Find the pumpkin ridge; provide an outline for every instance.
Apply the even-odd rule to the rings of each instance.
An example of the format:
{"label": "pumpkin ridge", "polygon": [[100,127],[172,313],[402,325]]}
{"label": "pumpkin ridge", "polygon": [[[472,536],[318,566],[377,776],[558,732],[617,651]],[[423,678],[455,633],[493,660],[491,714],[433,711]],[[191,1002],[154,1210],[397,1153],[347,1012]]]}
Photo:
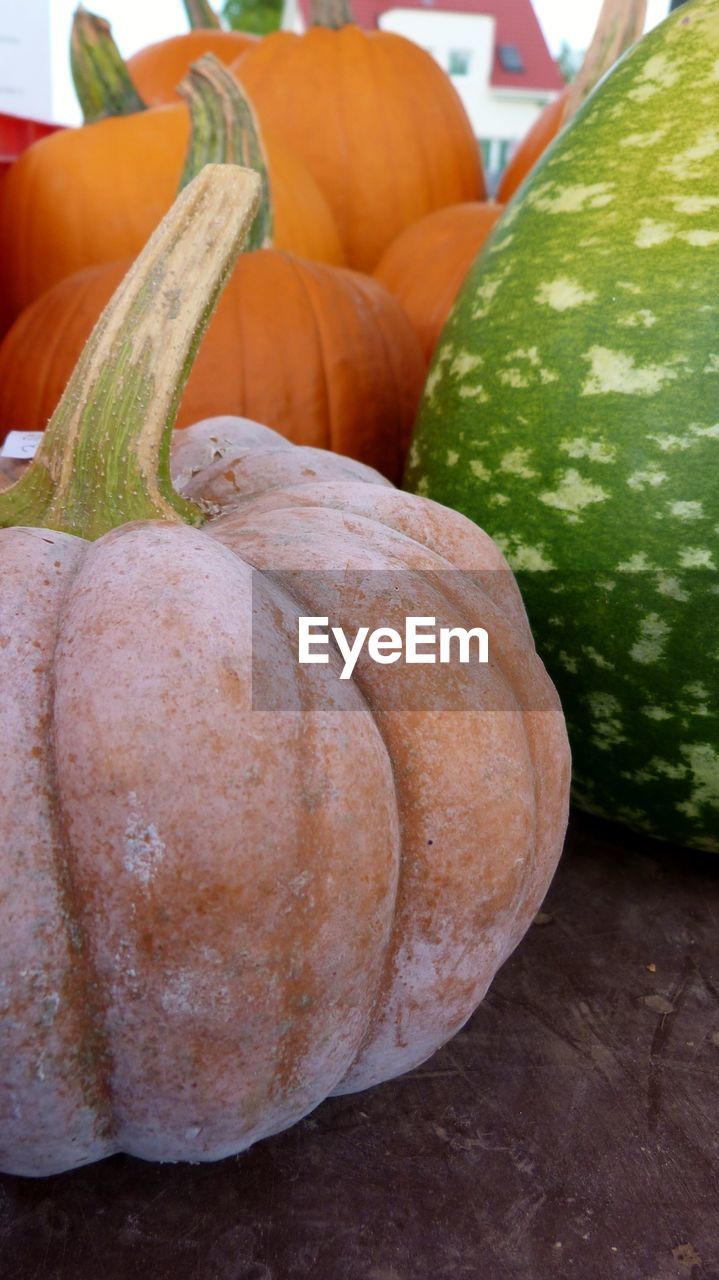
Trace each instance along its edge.
{"label": "pumpkin ridge", "polygon": [[382,961],[378,968],[376,988],[369,1006],[367,1022],[364,1033],[358,1042],[351,1062],[335,1085],[330,1096],[341,1094],[339,1087],[350,1076],[374,1037],[384,1007],[383,999],[392,987],[392,965],[397,946],[397,923],[406,875],[405,840],[405,825],[403,809],[401,802],[402,793],[393,756],[385,735],[383,720],[372,712],[361,682],[355,681],[357,692],[367,707],[389,763],[393,785],[392,792],[397,821],[399,851],[398,870],[392,906],[391,921]]}
{"label": "pumpkin ridge", "polygon": [[[31,182],[27,182],[21,190],[21,200],[20,205],[21,215],[18,223],[23,232],[22,243],[15,245],[15,251],[16,263],[19,263],[19,272],[23,290],[23,296],[27,296],[31,286],[32,266],[29,254],[25,251],[25,247],[28,242],[33,243],[29,236],[30,229],[38,219],[40,214],[39,203],[35,200]],[[16,166],[12,165],[8,177],[8,185]],[[2,221],[2,206],[0,206],[0,224]],[[17,295],[16,290],[13,304]]]}
{"label": "pumpkin ridge", "polygon": [[319,364],[323,394],[322,397],[325,408],[325,420],[324,439],[321,443],[326,447],[334,448],[333,439],[333,417],[332,390],[327,373],[328,354],[312,293],[307,283],[306,274],[316,278],[317,273],[312,264],[304,260],[299,260],[292,255],[283,253],[281,257],[289,266],[294,275],[302,295],[306,300],[307,308],[312,318],[312,325],[321,357]]}
{"label": "pumpkin ridge", "polygon": [[[511,616],[499,602],[495,603],[478,584],[472,584],[472,592],[482,597],[482,615],[496,638],[499,624],[502,638],[496,651],[506,660],[495,662],[496,679],[511,695],[516,742],[536,778],[527,800],[523,855],[511,897],[502,914],[502,943],[500,947],[490,931],[486,932],[486,946],[494,951],[497,965],[503,961],[524,931],[551,853],[542,816],[543,808],[555,809],[552,801],[557,785],[547,776],[547,786],[538,778],[553,748],[552,718],[556,711],[554,700],[546,715],[536,713],[532,703],[537,688],[546,689],[543,664],[534,650],[527,652],[526,635],[515,641]],[[393,919],[406,922],[406,927],[394,930],[382,969],[383,975],[369,1026],[353,1062],[333,1092],[350,1092],[380,1078],[375,1076],[377,1053],[386,1052],[387,1028],[398,998],[396,959],[406,951],[421,955],[425,939],[411,925],[424,895],[422,851],[412,822],[409,836],[404,813],[419,814],[410,779],[409,794],[397,769],[385,732],[381,709],[367,695],[362,671],[355,669],[352,683],[372,708],[372,719],[390,756],[398,803],[397,810],[404,847]],[[389,531],[397,545],[382,546],[380,553],[388,563],[388,572],[407,566],[401,555],[401,545],[413,546],[421,553],[420,563],[409,569],[419,576],[435,567],[440,576],[452,569],[451,561],[416,538],[368,514],[323,507],[319,501],[314,509],[337,518],[348,533],[371,532],[371,526]],[[254,511],[250,508],[229,513],[219,525],[250,538],[272,537],[272,524],[284,508]],[[463,592],[457,595],[442,575],[436,589],[469,623],[477,614]],[[261,554],[230,537],[229,541],[256,569],[264,568]],[[456,1023],[446,1027],[443,1043],[467,1020],[468,1014],[459,1009]],[[405,850],[413,845],[420,880],[413,880],[413,863]],[[462,968],[455,956],[454,972]],[[367,539],[362,537],[358,545],[367,546]],[[303,507],[301,515],[306,517],[309,507]],[[427,1056],[440,1044],[437,1040]],[[390,717],[392,733],[397,733]]]}
{"label": "pumpkin ridge", "polygon": [[[367,696],[361,680],[354,675],[353,684],[356,693],[371,720],[381,742],[392,780],[392,799],[397,821],[398,845],[399,852],[397,874],[392,905],[391,918],[383,955],[381,961],[377,966],[376,986],[368,1003],[366,1024],[363,1033],[358,1041],[352,1058],[330,1092],[330,1096],[334,1096],[339,1087],[352,1072],[374,1035],[383,1007],[382,1001],[384,993],[391,988],[392,976],[392,961],[396,946],[396,927],[402,892],[403,881],[406,877],[404,849],[405,845],[405,826],[401,801],[402,792],[393,756],[386,738],[381,717],[376,714]],[[281,587],[290,598],[306,607],[308,603],[304,598],[300,599],[284,581]]]}
{"label": "pumpkin ridge", "polygon": [[[347,94],[344,90],[353,67],[354,51],[348,52],[348,41],[356,28],[348,27],[333,31],[329,28],[316,27],[311,29],[315,45],[318,79],[330,73],[333,77],[334,99],[338,123],[338,131],[342,141],[342,156],[337,155],[337,163],[347,164],[348,169],[352,164],[351,128],[347,128],[347,121],[357,114],[360,105],[351,93]],[[354,251],[354,232],[350,225],[352,198],[348,183],[341,190],[329,191],[325,184],[326,180],[323,175],[322,190],[330,200],[333,213],[337,207],[340,212],[335,214],[345,253],[349,263]],[[302,66],[302,47],[298,40],[295,46],[299,65]]]}
{"label": "pumpkin ridge", "polygon": [[[393,399],[397,407],[398,424],[404,427],[402,434],[397,433],[396,440],[398,454],[397,463],[401,467],[409,445],[414,417],[417,406],[416,401],[413,407],[413,413],[407,416],[406,426],[402,423],[401,418],[404,408],[404,397],[401,393],[404,389],[399,374],[399,366],[395,359],[395,348],[393,343],[389,341],[384,329],[383,317],[379,317],[381,322],[376,325],[381,347],[386,355],[386,364],[391,373],[393,389]],[[355,281],[355,286],[366,305],[368,290],[366,281],[374,277],[361,277],[358,272],[358,277]]]}
{"label": "pumpkin ridge", "polygon": [[[402,122],[405,140],[412,138],[413,150],[420,160],[425,196],[423,207],[430,209],[435,207],[433,200],[434,195],[432,175],[432,156],[422,133],[412,129],[412,105],[419,100],[409,67],[405,94],[402,99],[402,104],[405,109],[405,118]],[[398,38],[391,43],[378,41],[376,45],[378,57],[377,61],[382,74],[382,80],[392,81],[392,60],[396,59],[398,50],[404,48]],[[443,114],[443,103],[438,99],[433,108],[441,115]],[[400,154],[397,165],[393,168],[395,173],[401,171],[403,158]],[[419,215],[415,211],[413,222]]]}
{"label": "pumpkin ridge", "polygon": [[[395,932],[405,863],[404,852],[405,827],[400,799],[402,793],[392,753],[387,742],[382,724],[368,698],[362,683],[354,676],[353,687],[381,742],[385,759],[388,765],[392,781],[391,795],[397,822],[398,844],[398,865],[393,897],[391,915],[383,956],[378,964],[375,988],[367,1002],[366,1025],[356,1044],[352,1058],[329,1092],[329,1096],[333,1096],[334,1092],[351,1073],[367,1045],[371,1042],[378,1017],[382,1010],[382,994],[391,983],[391,962],[394,948]],[[297,606],[315,609],[314,603],[304,595],[300,595],[291,584],[295,575],[290,570],[290,581],[280,580],[277,574],[273,575],[273,584]],[[204,530],[210,537],[214,535],[215,529],[211,526]],[[304,755],[302,761],[303,770],[307,767]],[[315,1108],[313,1103],[307,1112]],[[257,569],[253,564],[253,571],[257,573]],[[248,555],[247,562],[253,563]]]}
{"label": "pumpkin ridge", "polygon": [[85,544],[84,552],[69,575],[66,589],[59,603],[54,643],[50,663],[46,755],[52,825],[57,835],[59,850],[54,846],[54,859],[58,899],[62,906],[61,918],[68,942],[68,954],[78,956],[78,962],[72,966],[72,976],[78,981],[75,999],[70,998],[84,1036],[76,1051],[81,1065],[79,1077],[86,1103],[98,1119],[98,1137],[113,1145],[106,1155],[113,1154],[116,1149],[112,1083],[113,1060],[104,1019],[104,1006],[100,994],[102,987],[99,971],[95,962],[92,935],[85,922],[83,905],[75,873],[73,847],[69,832],[67,816],[63,804],[57,756],[56,692],[57,688],[57,657],[63,638],[63,621],[70,598],[82,571],[90,546]]}
{"label": "pumpkin ridge", "polygon": [[[399,800],[401,792],[393,758],[380,722],[362,686],[357,680],[352,680],[353,696],[358,699],[381,743],[383,756],[392,780],[391,796],[397,824],[396,835],[397,871],[383,952],[377,956],[375,985],[365,1004],[365,1026],[354,1047],[352,1056],[328,1092],[330,1097],[351,1073],[357,1061],[374,1034],[376,1019],[382,1010],[382,997],[391,963],[404,861],[403,852],[405,830]],[[234,509],[215,525],[204,528],[202,533],[217,540],[233,557],[251,568],[253,572],[262,572],[267,567],[258,563],[251,550],[237,547],[232,537],[226,541],[222,536],[223,526],[232,528],[234,515],[240,515]],[[272,575],[272,589],[301,609],[314,611],[317,607],[311,596],[311,592],[304,593],[299,590],[292,570],[287,570],[287,577],[276,570]],[[286,1050],[282,1049],[278,1059],[279,1065],[278,1081],[286,1086],[291,1078],[291,1073],[284,1074]],[[254,521],[242,529],[243,521],[239,519],[240,529],[251,535],[257,532]],[[301,758],[302,777],[307,776],[307,755]],[[298,1056],[297,1041],[291,1045],[292,1057],[296,1060]],[[303,1113],[304,1116],[316,1108],[317,1102],[311,1102]],[[338,511],[337,515],[343,518],[343,513]]]}

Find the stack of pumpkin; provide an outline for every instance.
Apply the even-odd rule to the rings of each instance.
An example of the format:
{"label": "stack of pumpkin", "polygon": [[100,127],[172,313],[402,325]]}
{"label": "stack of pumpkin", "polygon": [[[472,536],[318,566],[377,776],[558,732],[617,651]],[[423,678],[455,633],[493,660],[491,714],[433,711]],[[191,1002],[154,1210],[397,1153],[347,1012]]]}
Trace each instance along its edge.
{"label": "stack of pumpkin", "polygon": [[[563,713],[534,646],[515,581],[488,535],[456,513],[395,489],[425,372],[422,342],[397,299],[370,273],[397,235],[452,206],[478,211],[479,239],[489,227],[478,148],[452,85],[423,50],[393,35],[368,36],[349,24],[247,43],[235,69],[253,105],[217,57],[195,64],[174,102],[178,69],[197,54],[198,35],[145,52],[124,69],[104,25],[80,11],[75,25],[75,74],[88,114],[104,117],[28,150],[9,174],[2,205],[3,291],[10,325],[0,359],[3,427],[48,427],[33,463],[0,497],[0,739],[7,750],[0,785],[5,1034],[0,1111],[0,1167],[21,1173],[50,1173],[121,1149],[154,1158],[218,1158],[290,1124],[332,1092],[357,1090],[417,1065],[462,1025],[533,918],[560,854],[567,816],[569,763]],[[366,661],[331,698],[312,674],[298,682],[294,612],[332,613],[348,631],[362,625],[361,598],[334,585],[346,567],[397,577],[417,613],[491,625],[497,643],[490,669],[439,670],[432,707],[404,705],[393,670]],[[269,664],[270,706],[253,710],[253,663]],[[214,53],[231,58],[238,38],[215,32]],[[223,284],[225,288],[191,373],[189,368]]]}
{"label": "stack of pumpkin", "polygon": [[[519,192],[466,279],[438,344],[438,333],[471,261],[502,212],[486,200],[479,153],[458,97],[428,54],[398,36],[357,30],[339,0],[304,36],[278,33],[259,41],[210,29],[161,44],[122,64],[105,25],[80,10],[74,32],[74,72],[89,124],[38,143],[11,170],[0,206],[5,337],[0,352],[1,427],[48,428],[33,464],[0,495],[0,739],[8,750],[0,776],[0,817],[8,1042],[0,1098],[0,1166],[22,1173],[52,1172],[121,1149],[154,1158],[217,1158],[289,1125],[330,1093],[356,1090],[417,1065],[462,1025],[531,921],[558,859],[567,818],[570,767],[563,712],[534,644],[512,569],[524,575],[531,619],[570,707],[580,803],[662,836],[715,850],[719,798],[715,653],[697,663],[678,639],[682,617],[701,635],[718,588],[676,570],[710,570],[719,511],[707,475],[718,435],[700,398],[716,363],[696,253],[713,251],[719,188],[704,172],[718,148],[696,109],[696,93],[717,93],[718,30],[712,0],[696,0],[638,48],[585,106]],[[295,671],[295,607],[357,629],[363,596],[341,587],[345,568],[397,573],[414,613],[492,623],[490,670],[438,674],[439,709],[410,708],[397,697],[392,669],[361,662],[339,694]],[[587,90],[586,80],[547,114],[501,187],[504,195]],[[681,291],[668,284],[667,258],[630,262],[622,236],[637,251],[681,252]],[[685,95],[683,147],[657,163],[679,93]],[[254,710],[251,666],[257,643],[270,672],[268,705]],[[606,14],[630,13],[619,44],[642,25],[645,0],[605,0]],[[701,520],[702,537],[662,558],[661,536]],[[671,634],[673,660],[686,663],[677,729],[665,651]],[[405,476],[415,494],[396,491],[428,360],[432,360]],[[667,499],[642,528],[642,497],[667,484]],[[672,205],[671,221],[656,221],[654,182]],[[693,347],[668,350],[670,321]],[[609,623],[589,631],[597,598]],[[648,358],[655,324],[666,349]]]}
{"label": "stack of pumpkin", "polygon": [[[346,453],[399,480],[425,372],[447,315],[467,271],[523,177],[602,73],[639,31],[646,0],[606,0],[594,44],[575,87],[550,105],[515,156],[500,185],[497,202],[487,200],[481,159],[466,113],[450,82],[424,49],[386,32],[365,33],[353,24],[346,0],[313,0],[313,24],[302,38],[283,32],[264,38],[221,30],[210,6],[185,0],[192,31],[141,50],[124,64],[106,21],[79,8],[74,20],[71,50],[74,79],[87,124],[32,148],[13,166],[0,214],[0,442],[10,429],[43,430],[98,315],[178,191],[208,160],[259,164],[265,177],[264,207],[250,242],[198,357],[175,424],[180,428],[215,412],[246,413],[278,429],[289,439]],[[278,324],[291,341],[277,342]],[[214,59],[190,70],[203,54]],[[617,6],[625,23],[616,29]]]}
{"label": "stack of pumpkin", "polygon": [[[72,52],[75,80],[88,125],[54,136],[23,155],[11,172],[0,215],[5,337],[0,354],[0,438],[9,429],[43,430],[96,318],[177,192],[208,160],[242,162],[259,167],[266,179],[263,210],[199,355],[179,411],[178,428],[217,412],[243,413],[267,423],[295,442],[325,446],[359,459],[398,481],[424,376],[425,362],[451,300],[441,269],[416,271],[418,245],[425,260],[436,255],[437,236],[461,226],[465,245],[454,291],[499,211],[486,203],[479,152],[463,107],[448,79],[424,50],[392,34],[369,35],[350,23],[331,30],[318,20],[337,21],[331,5],[304,36],[276,33],[261,41],[232,32],[198,30],[150,47],[123,64],[106,23],[81,9],[75,17]],[[420,336],[400,304],[420,278],[424,299],[408,306]],[[214,60],[189,70],[197,55],[210,52]],[[400,233],[410,226],[415,237],[403,248]]]}

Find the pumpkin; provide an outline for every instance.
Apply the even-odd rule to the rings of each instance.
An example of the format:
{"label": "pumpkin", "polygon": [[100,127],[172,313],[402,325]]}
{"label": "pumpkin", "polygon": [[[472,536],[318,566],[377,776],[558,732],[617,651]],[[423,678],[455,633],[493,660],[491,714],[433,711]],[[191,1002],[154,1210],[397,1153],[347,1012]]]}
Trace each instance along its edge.
{"label": "pumpkin", "polygon": [[719,267],[719,141],[710,123],[719,109],[719,26],[714,0],[696,0],[649,33],[600,85],[513,202],[468,278],[439,344],[421,408],[407,479],[409,487],[455,507],[490,530],[521,577],[532,626],[562,696],[573,744],[576,804],[667,840],[719,852],[719,661],[717,652],[719,539],[719,353],[714,278]]}
{"label": "pumpkin", "polygon": [[[331,1093],[358,1090],[418,1064],[461,1026],[530,922],[555,867],[566,822],[568,758],[561,710],[534,648],[515,584],[492,542],[468,521],[427,501],[399,493],[359,464],[291,445],[254,424],[220,421],[177,434],[176,474],[189,496],[179,497],[167,474],[173,408],[201,325],[230,265],[259,190],[258,178],[234,166],[207,166],[183,194],[127,277],[87,346],[35,460],[18,484],[1,494],[0,672],[2,677],[0,807],[5,1044],[0,1067],[0,1167],[19,1175],[49,1174],[123,1150],[146,1158],[207,1160],[227,1155],[293,1123]],[[493,661],[487,671],[440,669],[438,690],[455,695],[454,709],[408,709],[394,691],[392,668],[367,664],[329,698],[314,666],[300,683],[290,627],[296,612],[291,583],[305,582],[308,610],[334,602],[347,622],[356,620],[357,594],[342,590],[347,563],[363,573],[389,572],[414,604],[492,626]],[[252,617],[273,705],[253,710]]]}
{"label": "pumpkin", "polygon": [[[269,250],[244,253],[225,292],[196,361],[179,412],[177,425],[183,427],[203,417],[230,410],[260,418],[296,442],[327,446],[374,466],[393,479],[399,479],[424,375],[420,344],[401,306],[378,282],[356,273]],[[0,438],[20,422],[24,430],[42,430],[55,407],[91,329],[129,266],[127,259],[68,277],[46,292],[18,318],[0,347]],[[192,72],[193,113],[196,123],[185,172],[200,169],[211,151],[227,149],[219,124],[230,119],[238,88],[224,70],[207,58]],[[251,237],[262,242],[265,228],[271,225],[270,197],[265,185]],[[261,146],[249,120],[242,135],[247,153],[264,169]],[[278,333],[292,334],[291,341],[280,342]],[[220,148],[206,145],[215,136]],[[218,130],[206,128],[216,119]]]}
{"label": "pumpkin", "polygon": [[127,59],[127,71],[145,105],[154,106],[176,102],[178,98],[177,87],[187,74],[192,64],[209,52],[225,65],[229,65],[257,42],[257,37],[245,32],[205,29],[197,29],[144,47]]}
{"label": "pumpkin", "polygon": [[642,34],[646,20],[647,0],[603,0],[595,31],[581,68],[572,83],[546,105],[531,128],[514,151],[499,182],[496,195],[498,202],[507,203],[564,126],[568,123],[602,78],[620,56],[631,47]]}
{"label": "pumpkin", "polygon": [[[0,204],[0,241],[6,248],[0,268],[3,286],[0,307],[4,329],[21,310],[58,280],[88,266],[135,255],[171,204],[177,190],[190,135],[190,116],[186,106],[177,104],[104,119],[77,129],[60,131],[36,143],[20,156],[7,175]],[[263,132],[274,206],[274,242],[278,248],[339,264],[345,259],[333,217],[311,174],[283,141],[270,133]]]}
{"label": "pumpkin", "polygon": [[[395,480],[400,478],[425,374],[419,341],[399,303],[377,282],[358,273],[265,250],[242,255],[213,318],[194,365],[178,412],[177,427],[186,427],[200,418],[230,411],[259,418],[295,442],[330,448],[364,461]],[[131,263],[127,260],[90,269],[61,281],[23,312],[0,344],[0,441],[10,429],[43,430],[59,399],[90,331]],[[282,342],[279,334],[293,335]]]}
{"label": "pumpkin", "polygon": [[554,98],[548,102],[526,134],[515,148],[497,185],[496,200],[503,205],[509,202],[524,180],[559,133],[564,123],[569,91],[568,86]]}
{"label": "pumpkin", "polygon": [[179,101],[177,87],[188,73],[191,65],[205,54],[212,53],[221,63],[229,64],[257,40],[247,33],[222,31],[219,27],[194,27],[191,31],[145,46],[124,62],[112,37],[109,22],[80,5],[74,14],[71,32],[70,53],[73,78],[86,123],[111,115],[125,114],[145,108]]}
{"label": "pumpkin", "polygon": [[426,361],[430,360],[440,333],[464,278],[502,211],[501,206],[493,203],[474,202],[448,206],[427,215],[401,232],[384,253],[373,274],[399,301],[409,317],[421,341]]}
{"label": "pumpkin", "polygon": [[485,191],[479,149],[463,105],[447,76],[425,50],[402,37],[383,31],[365,32],[353,24],[347,12],[338,30],[316,25],[300,36],[287,31],[272,33],[246,53],[232,66],[256,107],[262,125],[282,136],[302,159],[326,197],[336,218],[349,266],[371,272],[389,243],[406,227],[434,209],[459,202],[484,199]]}

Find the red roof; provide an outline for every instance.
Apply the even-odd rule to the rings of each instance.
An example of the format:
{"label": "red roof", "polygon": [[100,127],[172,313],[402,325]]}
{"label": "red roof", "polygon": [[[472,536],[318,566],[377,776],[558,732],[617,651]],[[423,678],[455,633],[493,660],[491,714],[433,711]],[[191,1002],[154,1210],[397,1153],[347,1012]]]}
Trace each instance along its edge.
{"label": "red roof", "polygon": [[[495,18],[496,28],[495,52],[491,82],[494,88],[519,88],[525,90],[560,91],[564,86],[564,80],[557,64],[550,54],[532,4],[530,0],[413,0],[393,0],[352,0],[352,10],[357,24],[368,31],[378,28],[381,15],[391,9],[417,9],[423,12],[432,11],[465,14],[487,15]],[[502,68],[496,47],[503,44],[515,44],[525,69],[521,72],[508,72]],[[309,25],[309,0],[299,0],[305,24]]]}

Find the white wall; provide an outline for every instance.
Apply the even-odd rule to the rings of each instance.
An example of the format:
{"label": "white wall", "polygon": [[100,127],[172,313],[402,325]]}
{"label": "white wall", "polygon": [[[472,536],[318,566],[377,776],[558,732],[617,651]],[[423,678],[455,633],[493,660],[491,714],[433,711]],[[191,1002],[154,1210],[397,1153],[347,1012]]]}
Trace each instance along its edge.
{"label": "white wall", "polygon": [[0,112],[41,119],[50,119],[52,110],[51,53],[49,10],[50,0],[0,0]]}
{"label": "white wall", "polygon": [[[0,112],[68,124],[79,123],[81,116],[72,84],[69,61],[69,45],[72,16],[78,0],[0,0]],[[111,24],[114,36],[123,55],[127,57],[144,45],[187,30],[188,26],[182,0],[94,0],[87,7],[102,14]]]}
{"label": "white wall", "polygon": [[[71,16],[77,0],[0,0],[0,111],[71,123],[77,122],[80,117],[69,74],[68,44]],[[87,6],[102,13],[111,23],[123,56],[128,56],[144,44],[188,29],[182,0],[97,0]],[[602,0],[532,0],[556,54],[562,37],[580,47],[588,42]],[[647,29],[665,17],[669,0],[649,0]],[[284,25],[301,30],[296,0],[286,0]],[[461,86],[458,78],[454,81],[474,121],[482,108],[464,97],[471,92],[470,85]],[[465,19],[467,15],[428,14],[415,9],[418,18]],[[512,136],[518,136],[518,115],[512,119]]]}

